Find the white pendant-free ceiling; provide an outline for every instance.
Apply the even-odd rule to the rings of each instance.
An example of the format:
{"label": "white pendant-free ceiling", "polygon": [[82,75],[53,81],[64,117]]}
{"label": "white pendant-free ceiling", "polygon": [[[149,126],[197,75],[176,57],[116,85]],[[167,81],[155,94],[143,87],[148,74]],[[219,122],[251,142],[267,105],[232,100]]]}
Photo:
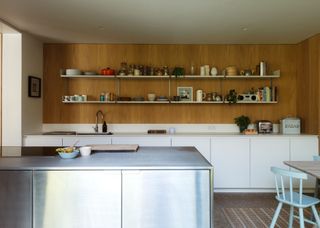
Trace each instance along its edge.
{"label": "white pendant-free ceiling", "polygon": [[297,43],[320,32],[320,0],[315,0],[0,0],[0,18],[21,30],[40,36],[47,42],[82,43],[128,43],[161,44],[281,44]]}

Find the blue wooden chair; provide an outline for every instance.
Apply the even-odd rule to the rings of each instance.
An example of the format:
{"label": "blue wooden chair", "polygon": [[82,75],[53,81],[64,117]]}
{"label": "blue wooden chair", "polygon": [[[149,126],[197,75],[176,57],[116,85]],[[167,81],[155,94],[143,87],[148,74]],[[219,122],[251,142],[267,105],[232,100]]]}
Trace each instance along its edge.
{"label": "blue wooden chair", "polygon": [[[315,189],[314,196],[317,197],[319,192],[320,183],[319,179],[316,179]],[[316,161],[320,161],[320,156],[319,155],[315,155],[314,157],[313,155],[313,160]]]}
{"label": "blue wooden chair", "polygon": [[[320,228],[320,221],[318,213],[316,209],[315,205],[319,203],[320,201],[318,198],[312,197],[302,194],[303,186],[303,180],[307,180],[307,174],[278,168],[276,167],[271,167],[271,171],[275,174],[275,179],[276,189],[277,193],[276,198],[279,202],[274,215],[271,223],[270,228],[273,228],[275,225],[283,204],[286,204],[290,206],[289,227],[292,228],[293,218],[299,218],[301,228],[304,228],[304,221],[309,222],[307,223],[315,224]],[[311,207],[316,222],[310,221],[312,220],[305,219],[303,213],[303,208]],[[293,179],[299,179],[299,192],[293,192]],[[284,180],[286,180],[289,179],[289,189],[285,189],[284,184]],[[294,216],[294,207],[297,207],[299,210],[299,216]]]}
{"label": "blue wooden chair", "polygon": [[318,155],[314,155],[313,158],[314,161],[319,161],[320,160],[320,156]]}

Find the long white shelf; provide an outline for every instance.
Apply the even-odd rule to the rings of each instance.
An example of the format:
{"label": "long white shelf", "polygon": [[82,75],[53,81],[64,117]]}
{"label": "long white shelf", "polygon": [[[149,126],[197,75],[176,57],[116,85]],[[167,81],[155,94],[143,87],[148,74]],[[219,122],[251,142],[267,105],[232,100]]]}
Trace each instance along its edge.
{"label": "long white shelf", "polygon": [[130,104],[158,104],[167,103],[171,103],[168,101],[118,101],[115,103]]}
{"label": "long white shelf", "polygon": [[116,75],[116,78],[125,79],[162,79],[160,78],[168,79],[171,77],[169,76],[162,76],[148,75],[132,76],[122,76],[118,75],[117,77]]}
{"label": "long white shelf", "polygon": [[115,101],[63,101],[63,103],[68,104],[109,104],[107,103],[113,104],[117,102]]}
{"label": "long white shelf", "polygon": [[112,79],[116,78],[123,79],[178,79],[176,80],[183,79],[267,79],[278,78],[281,76],[279,75],[266,75],[262,76],[258,75],[252,75],[248,76],[242,75],[234,75],[230,76],[226,75],[218,75],[214,76],[208,75],[210,76],[193,75],[173,76],[156,76],[152,75],[134,76],[104,75],[61,75],[62,78],[99,78]]}
{"label": "long white shelf", "polygon": [[278,78],[281,76],[279,75],[262,75],[264,76],[256,75],[252,75],[248,76],[242,75],[234,75],[232,76],[223,76],[227,79],[263,79]]}
{"label": "long white shelf", "polygon": [[[238,104],[274,104],[278,103],[278,101],[237,101]],[[229,102],[224,102],[227,103]]]}
{"label": "long white shelf", "polygon": [[190,75],[176,76],[172,75],[171,78],[174,79],[220,79],[226,77],[223,75],[215,75],[217,76],[208,75],[202,76],[204,75]]}
{"label": "long white shelf", "polygon": [[[64,104],[116,104],[114,103],[123,104],[166,104],[170,103],[175,104],[229,104],[228,101],[200,101],[202,102],[194,101],[63,101]],[[274,104],[278,103],[278,101],[269,101],[271,102],[263,101],[238,101],[235,103],[230,103],[230,104]]]}
{"label": "long white shelf", "polygon": [[109,79],[107,78],[111,79],[110,78],[114,79],[115,77],[115,75],[61,75],[62,78],[104,78]]}
{"label": "long white shelf", "polygon": [[108,79],[112,78],[129,79],[157,79],[164,78],[168,79],[171,77],[169,76],[156,76],[152,75],[148,76],[149,75],[137,76],[129,76],[111,75],[61,75],[62,78],[110,78]]}
{"label": "long white shelf", "polygon": [[172,101],[169,103],[180,104],[223,104],[223,101],[200,101],[202,102],[194,101]]}

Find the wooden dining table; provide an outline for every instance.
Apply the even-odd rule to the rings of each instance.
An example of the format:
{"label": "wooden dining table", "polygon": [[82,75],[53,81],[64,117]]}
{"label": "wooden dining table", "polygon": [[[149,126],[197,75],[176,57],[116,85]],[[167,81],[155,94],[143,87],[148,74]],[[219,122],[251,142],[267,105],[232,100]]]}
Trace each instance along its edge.
{"label": "wooden dining table", "polygon": [[[284,161],[284,164],[288,165],[288,166],[296,169],[303,172],[308,174],[316,178],[317,181],[316,181],[314,193],[314,197],[319,198],[319,189],[320,171],[320,161]],[[310,220],[314,221],[314,218],[312,214]]]}
{"label": "wooden dining table", "polygon": [[288,166],[296,169],[306,173],[310,175],[316,177],[314,178],[320,179],[320,161],[284,161],[284,164],[288,165]]}

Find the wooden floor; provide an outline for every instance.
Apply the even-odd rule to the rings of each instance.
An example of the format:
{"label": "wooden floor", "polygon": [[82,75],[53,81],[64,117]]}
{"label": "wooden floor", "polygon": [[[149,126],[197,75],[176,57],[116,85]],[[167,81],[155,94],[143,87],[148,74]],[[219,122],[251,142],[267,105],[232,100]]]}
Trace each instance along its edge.
{"label": "wooden floor", "polygon": [[[267,227],[269,226],[276,207],[278,203],[275,198],[275,193],[214,193],[214,228],[226,228],[230,227],[234,228],[247,227]],[[287,227],[288,215],[289,207],[285,206],[280,215],[281,218],[279,219],[276,227]],[[241,210],[240,216],[244,222],[231,221],[236,220],[237,216],[229,216],[225,213],[229,211],[236,212]],[[250,218],[250,214],[242,213],[244,212],[251,212],[256,215],[257,215],[258,219]],[[305,216],[309,216],[311,215],[309,211],[305,211]],[[298,222],[294,222],[294,227],[299,227]],[[313,227],[311,226],[306,223],[306,227]],[[256,224],[254,220],[258,221]]]}
{"label": "wooden floor", "polygon": [[277,202],[275,199],[275,193],[214,193],[214,228],[221,227],[231,227],[224,215],[222,211],[223,208],[274,208],[277,206]]}

